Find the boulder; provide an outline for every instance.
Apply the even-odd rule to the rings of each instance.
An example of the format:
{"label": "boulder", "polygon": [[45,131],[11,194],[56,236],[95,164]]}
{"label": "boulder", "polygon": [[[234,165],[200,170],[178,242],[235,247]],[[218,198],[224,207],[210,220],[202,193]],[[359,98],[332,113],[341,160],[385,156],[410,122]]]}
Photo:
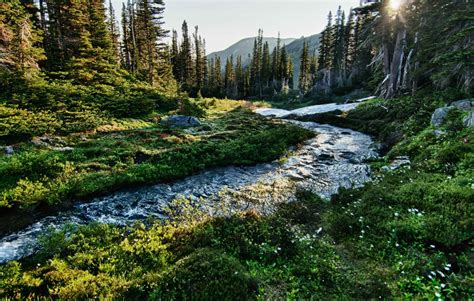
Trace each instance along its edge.
{"label": "boulder", "polygon": [[4,146],[5,154],[8,156],[12,156],[14,154],[14,150],[13,146],[6,146],[5,148]]}
{"label": "boulder", "polygon": [[200,120],[198,118],[191,116],[175,115],[173,115],[166,118],[161,121],[162,124],[170,126],[183,127],[193,127],[200,126],[201,124]]}
{"label": "boulder", "polygon": [[432,125],[436,127],[440,127],[443,123],[447,115],[450,111],[454,109],[458,109],[464,112],[467,112],[468,114],[464,119],[464,126],[469,127],[474,125],[474,99],[467,99],[463,100],[456,101],[447,106],[436,109],[432,116],[431,121]]}
{"label": "boulder", "polygon": [[436,127],[440,127],[443,123],[447,115],[454,107],[444,107],[434,110],[436,111],[432,114],[431,123],[432,125]]}
{"label": "boulder", "polygon": [[474,99],[464,99],[466,100],[461,100],[453,102],[450,106],[456,107],[457,108],[463,111],[471,111],[474,105]]}

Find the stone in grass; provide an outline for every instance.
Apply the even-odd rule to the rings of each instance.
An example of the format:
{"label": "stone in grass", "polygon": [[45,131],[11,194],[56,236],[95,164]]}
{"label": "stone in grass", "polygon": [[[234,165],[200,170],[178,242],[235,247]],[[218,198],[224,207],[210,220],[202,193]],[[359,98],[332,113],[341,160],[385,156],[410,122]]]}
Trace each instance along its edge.
{"label": "stone in grass", "polygon": [[432,115],[431,122],[436,128],[439,128],[443,123],[446,117],[450,111],[454,109],[458,109],[462,111],[467,113],[467,115],[464,119],[464,126],[469,127],[474,125],[474,99],[464,99],[466,100],[461,100],[451,103],[451,105],[436,109]]}
{"label": "stone in grass", "polygon": [[191,116],[175,115],[173,115],[161,120],[161,124],[168,125],[168,126],[185,127],[196,127],[201,125],[201,123],[199,119],[195,117]]}
{"label": "stone in grass", "polygon": [[5,148],[4,146],[5,154],[8,156],[12,156],[14,154],[14,150],[13,146],[6,146]]}

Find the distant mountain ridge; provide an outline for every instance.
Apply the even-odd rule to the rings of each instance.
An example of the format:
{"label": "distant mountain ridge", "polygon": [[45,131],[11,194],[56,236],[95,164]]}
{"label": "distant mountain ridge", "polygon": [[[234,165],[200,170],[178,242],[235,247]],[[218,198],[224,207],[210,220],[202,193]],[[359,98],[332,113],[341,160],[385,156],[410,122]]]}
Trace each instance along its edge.
{"label": "distant mountain ridge", "polygon": [[[248,37],[250,38],[245,38],[230,46],[226,49],[221,51],[211,53],[207,57],[208,59],[215,58],[216,56],[220,57],[222,62],[222,66],[224,66],[227,59],[232,56],[234,57],[234,64],[236,58],[241,55],[242,59],[243,66],[250,64],[250,57],[253,51],[254,42],[257,37]],[[273,51],[273,48],[276,47],[278,38],[270,37],[263,37],[263,43],[268,42],[270,51]],[[281,45],[285,44],[287,45],[298,39],[294,38],[286,38],[281,40]]]}
{"label": "distant mountain ridge", "polygon": [[[287,52],[291,57],[295,67],[294,78],[295,86],[298,82],[300,65],[300,57],[304,42],[307,41],[309,44],[310,53],[318,52],[320,41],[319,42],[320,34],[317,34],[306,37],[302,37],[297,39],[293,38],[289,38],[281,39],[281,46],[285,45]],[[236,58],[241,55],[243,66],[249,66],[251,58],[250,57],[253,51],[254,43],[256,37],[250,37],[241,40],[224,50],[212,53],[207,56],[208,60],[217,56],[222,60],[222,68],[225,68],[225,63],[228,58],[232,56],[234,57],[234,64]],[[268,42],[269,44],[270,52],[277,44],[277,38],[269,37],[263,37],[263,43]]]}

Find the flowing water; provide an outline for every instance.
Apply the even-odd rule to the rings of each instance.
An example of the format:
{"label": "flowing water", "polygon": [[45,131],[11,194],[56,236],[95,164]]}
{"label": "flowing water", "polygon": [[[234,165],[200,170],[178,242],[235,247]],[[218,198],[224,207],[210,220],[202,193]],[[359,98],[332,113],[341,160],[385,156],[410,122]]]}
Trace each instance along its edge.
{"label": "flowing water", "polygon": [[[167,217],[166,206],[171,201],[179,196],[194,199],[202,197],[209,200],[219,201],[219,193],[223,191],[238,192],[258,183],[269,186],[278,181],[286,181],[318,194],[327,199],[341,188],[357,187],[370,180],[370,167],[364,162],[369,158],[378,156],[372,147],[373,142],[369,136],[355,131],[309,122],[288,121],[318,133],[314,139],[306,141],[284,164],[277,162],[246,167],[224,167],[206,171],[169,184],[159,184],[118,192],[107,196],[94,199],[87,203],[79,203],[71,210],[44,218],[22,230],[0,238],[0,262],[15,260],[33,254],[37,249],[37,238],[51,229],[58,229],[67,224],[85,224],[93,222],[107,223],[117,225],[127,225],[150,218],[163,219]],[[348,105],[332,105],[314,106],[298,110],[298,114],[313,114],[319,112],[338,110],[344,111],[349,109]],[[256,112],[268,116],[281,116],[291,114],[275,109],[264,109]],[[354,108],[357,104],[350,104],[350,108]]]}

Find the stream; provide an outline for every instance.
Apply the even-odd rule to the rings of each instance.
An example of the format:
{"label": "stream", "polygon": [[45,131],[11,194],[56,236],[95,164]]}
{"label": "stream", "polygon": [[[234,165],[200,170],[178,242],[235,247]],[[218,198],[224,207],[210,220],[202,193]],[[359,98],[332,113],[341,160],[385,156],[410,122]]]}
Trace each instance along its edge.
{"label": "stream", "polygon": [[[206,200],[205,206],[211,214],[217,214],[223,203],[234,198],[230,197],[244,191],[254,191],[256,186],[264,192],[256,198],[259,204],[229,204],[233,211],[248,209],[254,207],[263,212],[271,212],[274,203],[292,201],[297,188],[311,191],[327,199],[342,187],[346,188],[357,187],[370,180],[370,168],[364,161],[377,156],[372,139],[367,135],[351,130],[309,122],[287,121],[316,132],[318,136],[305,142],[303,146],[292,152],[290,157],[284,162],[274,162],[245,167],[231,166],[208,170],[169,184],[159,184],[121,191],[102,197],[96,198],[86,203],[77,203],[71,210],[44,218],[22,230],[0,238],[0,263],[18,259],[33,254],[38,248],[37,243],[38,237],[51,229],[59,229],[67,224],[87,224],[93,222],[107,223],[121,226],[130,225],[137,221],[144,221],[150,218],[159,219],[167,218],[166,208],[169,203],[180,196],[196,200],[202,198]],[[319,113],[337,110],[346,111],[355,108],[359,103],[341,105],[331,104],[309,107],[293,111],[273,109],[258,109],[257,113],[266,116],[283,117],[293,114],[300,115]]]}

